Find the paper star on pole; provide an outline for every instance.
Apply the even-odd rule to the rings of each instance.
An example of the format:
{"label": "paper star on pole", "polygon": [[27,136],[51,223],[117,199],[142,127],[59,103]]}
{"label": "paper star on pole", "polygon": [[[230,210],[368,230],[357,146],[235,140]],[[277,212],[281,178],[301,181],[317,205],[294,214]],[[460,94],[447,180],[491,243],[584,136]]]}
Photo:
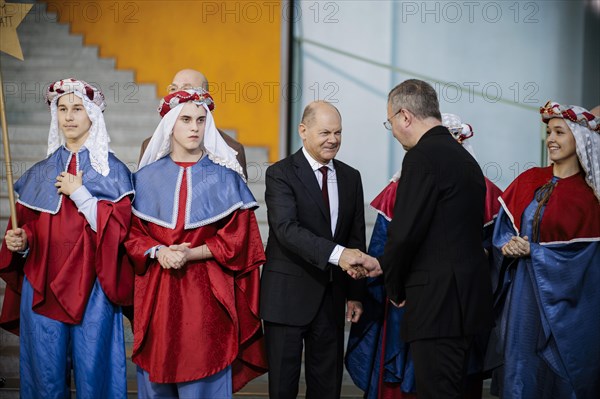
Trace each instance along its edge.
{"label": "paper star on pole", "polygon": [[33,6],[33,4],[11,3],[6,3],[5,0],[0,0],[0,51],[4,52],[21,60],[24,60],[23,55],[16,30],[16,29]]}

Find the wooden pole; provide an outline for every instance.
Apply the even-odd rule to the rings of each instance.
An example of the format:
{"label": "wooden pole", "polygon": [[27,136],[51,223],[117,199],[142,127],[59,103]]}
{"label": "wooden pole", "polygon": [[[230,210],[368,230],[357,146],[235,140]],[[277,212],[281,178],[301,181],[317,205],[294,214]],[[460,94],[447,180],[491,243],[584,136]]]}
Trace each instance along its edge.
{"label": "wooden pole", "polygon": [[6,171],[7,187],[8,192],[11,217],[12,229],[16,229],[18,226],[17,221],[14,188],[12,169],[12,165],[7,124],[6,118],[4,97],[2,76],[0,70],[0,119],[2,131],[2,139],[4,150],[5,167]]}

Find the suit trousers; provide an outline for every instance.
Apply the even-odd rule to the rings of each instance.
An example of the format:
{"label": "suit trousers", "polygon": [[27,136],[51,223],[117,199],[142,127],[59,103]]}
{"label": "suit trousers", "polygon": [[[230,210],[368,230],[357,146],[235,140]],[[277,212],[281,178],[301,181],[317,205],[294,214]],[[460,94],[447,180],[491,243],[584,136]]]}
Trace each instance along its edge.
{"label": "suit trousers", "polygon": [[333,300],[331,284],[326,291],[316,315],[309,325],[301,326],[296,326],[273,323],[265,321],[265,335],[267,356],[269,365],[269,399],[295,399],[298,395],[303,345],[305,350],[305,375],[307,388],[306,393],[306,399],[336,399],[340,397],[343,368],[343,358],[344,328],[337,323],[333,313]]}
{"label": "suit trousers", "polygon": [[471,336],[463,336],[459,337],[451,337],[423,339],[410,342],[410,348],[414,364],[417,394],[419,399],[459,399],[463,397],[465,389],[469,352],[473,340]]}

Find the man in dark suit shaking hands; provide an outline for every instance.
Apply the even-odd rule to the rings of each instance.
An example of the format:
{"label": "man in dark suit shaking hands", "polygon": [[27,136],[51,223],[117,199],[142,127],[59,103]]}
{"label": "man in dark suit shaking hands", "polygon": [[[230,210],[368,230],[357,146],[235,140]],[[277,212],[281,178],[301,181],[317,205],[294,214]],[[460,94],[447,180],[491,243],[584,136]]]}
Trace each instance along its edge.
{"label": "man in dark suit shaking hands", "polygon": [[361,300],[365,286],[363,281],[352,280],[344,271],[357,263],[365,248],[365,229],[363,191],[359,172],[346,164],[334,159],[340,147],[342,130],[340,113],[332,104],[317,100],[306,107],[298,129],[303,143],[302,149],[269,167],[266,173],[266,200],[269,228],[269,235],[266,251],[267,260],[262,272],[260,313],[265,322],[265,333],[269,371],[269,398],[274,399],[297,398],[303,346],[305,353],[306,398],[311,399],[334,399],[340,397],[343,368],[343,343],[344,315],[347,321],[357,322],[362,312]]}
{"label": "man in dark suit shaking hands", "polygon": [[378,260],[364,255],[362,260],[371,277],[383,273],[387,295],[396,306],[406,306],[401,332],[404,341],[409,342],[415,368],[416,388],[419,399],[462,398],[469,350],[474,336],[492,329],[492,290],[487,262],[482,243],[482,230],[486,187],[481,169],[474,159],[441,124],[441,116],[435,91],[427,82],[411,79],[400,84],[389,93],[385,126],[402,145],[407,152],[404,158],[394,211],[394,217],[388,228],[388,237],[383,254]]}

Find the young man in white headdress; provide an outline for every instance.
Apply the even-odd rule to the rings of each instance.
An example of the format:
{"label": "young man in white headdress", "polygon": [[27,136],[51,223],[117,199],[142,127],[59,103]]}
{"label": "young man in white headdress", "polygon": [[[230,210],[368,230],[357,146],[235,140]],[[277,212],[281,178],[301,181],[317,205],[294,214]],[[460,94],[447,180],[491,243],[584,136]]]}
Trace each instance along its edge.
{"label": "young man in white headdress", "polygon": [[[202,72],[195,70],[186,68],[179,71],[174,75],[172,83],[167,86],[167,94],[171,94],[183,90],[198,88],[202,90],[208,91],[208,80]],[[218,128],[217,130],[227,145],[233,149],[237,153],[236,158],[242,168],[245,177],[248,178],[246,158],[244,146],[226,133]],[[151,136],[143,141],[141,148],[139,159],[141,159],[150,141]]]}
{"label": "young man in white headdress", "polygon": [[0,324],[4,328],[20,335],[20,395],[24,398],[70,397],[70,366],[74,369],[75,388],[79,397],[94,398],[123,398],[127,397],[126,376],[126,362],[121,305],[131,305],[133,290],[133,270],[128,262],[122,262],[123,243],[130,224],[133,189],[131,175],[127,167],[109,151],[109,138],[102,113],[106,105],[101,91],[81,80],[65,79],[51,84],[45,94],[52,116],[48,141],[48,157],[25,172],[14,186],[18,195],[17,212],[20,228],[8,227],[0,257],[0,275],[7,283]]}
{"label": "young man in white headdress", "polygon": [[203,90],[186,90],[170,94],[161,101],[159,111],[162,118],[140,162],[140,169],[134,176],[134,185],[138,190],[133,206],[134,219],[126,247],[136,271],[134,311],[134,346],[132,359],[138,366],[138,390],[140,398],[183,397],[229,398],[250,380],[266,371],[261,324],[258,315],[259,266],[264,262],[264,251],[254,212],[257,202],[246,185],[242,170],[233,151],[219,135],[210,111],[215,107],[211,96]]}

